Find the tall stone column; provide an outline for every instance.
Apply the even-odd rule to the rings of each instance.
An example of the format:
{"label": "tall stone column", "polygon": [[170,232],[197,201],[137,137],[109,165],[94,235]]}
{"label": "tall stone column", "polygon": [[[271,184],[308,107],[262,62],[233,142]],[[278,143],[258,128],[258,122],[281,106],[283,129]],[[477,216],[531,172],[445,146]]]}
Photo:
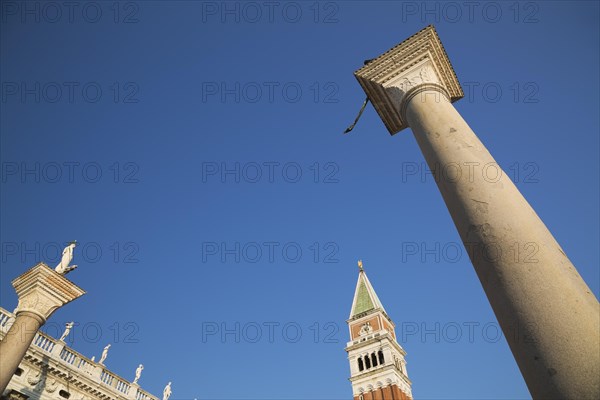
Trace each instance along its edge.
{"label": "tall stone column", "polygon": [[0,344],[0,394],[3,393],[31,344],[39,328],[43,325],[53,312],[62,306],[84,294],[83,290],[43,263],[39,263],[12,282],[18,296],[19,301],[16,313],[16,319]]}
{"label": "tall stone column", "polygon": [[409,125],[436,180],[440,191],[530,392],[534,398],[600,399],[600,307],[596,298],[545,225],[451,103],[461,98],[463,93],[452,67],[434,28],[429,26],[358,70],[355,74],[392,136]]}

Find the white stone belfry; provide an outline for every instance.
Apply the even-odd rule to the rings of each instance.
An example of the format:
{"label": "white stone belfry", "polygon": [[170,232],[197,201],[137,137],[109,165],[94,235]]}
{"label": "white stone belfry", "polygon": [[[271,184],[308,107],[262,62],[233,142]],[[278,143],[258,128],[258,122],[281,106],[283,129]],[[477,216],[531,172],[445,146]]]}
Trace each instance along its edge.
{"label": "white stone belfry", "polygon": [[[436,182],[517,363],[533,398],[600,399],[600,304],[545,225],[451,103],[461,98],[463,93],[446,53],[433,26],[428,26],[355,72],[356,77],[389,131],[392,135],[409,126],[427,162],[436,177]],[[442,175],[439,171],[452,166],[455,173]],[[493,165],[496,172],[492,177],[485,173]]]}

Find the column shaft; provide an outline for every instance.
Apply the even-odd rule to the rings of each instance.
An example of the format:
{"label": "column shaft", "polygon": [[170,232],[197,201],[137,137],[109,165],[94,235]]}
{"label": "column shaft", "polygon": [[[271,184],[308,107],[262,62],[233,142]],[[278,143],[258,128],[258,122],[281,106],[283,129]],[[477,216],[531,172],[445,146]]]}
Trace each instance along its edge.
{"label": "column shaft", "polygon": [[538,398],[600,399],[600,308],[596,298],[542,221],[445,96],[432,90],[425,90],[408,100],[405,109],[406,118],[430,168],[435,174],[437,184],[474,267],[532,396]]}
{"label": "column shaft", "polygon": [[3,339],[0,343],[0,394],[5,390],[32,342],[38,330],[45,321],[39,316],[30,312],[19,312],[13,324]]}

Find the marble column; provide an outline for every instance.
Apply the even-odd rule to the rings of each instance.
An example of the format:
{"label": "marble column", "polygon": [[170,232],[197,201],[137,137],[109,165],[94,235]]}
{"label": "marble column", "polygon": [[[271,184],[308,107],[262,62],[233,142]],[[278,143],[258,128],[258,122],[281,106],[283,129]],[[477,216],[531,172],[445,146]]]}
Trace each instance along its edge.
{"label": "marble column", "polygon": [[43,263],[41,262],[11,282],[17,293],[19,301],[14,322],[3,339],[0,343],[0,395],[4,391],[27,351],[39,329],[51,315],[55,311],[62,306],[84,294],[84,291],[64,277]]}
{"label": "marble column", "polygon": [[535,398],[600,399],[600,307],[596,298],[545,225],[451,103],[464,95],[443,47],[434,28],[430,25],[354,73],[391,134],[410,127],[428,164],[481,283],[531,394]]}

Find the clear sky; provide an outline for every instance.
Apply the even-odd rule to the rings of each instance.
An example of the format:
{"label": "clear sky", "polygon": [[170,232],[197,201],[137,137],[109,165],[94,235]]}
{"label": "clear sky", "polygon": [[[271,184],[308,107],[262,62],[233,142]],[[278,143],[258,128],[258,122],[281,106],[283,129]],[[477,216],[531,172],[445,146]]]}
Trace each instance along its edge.
{"label": "clear sky", "polygon": [[146,365],[139,384],[158,396],[168,380],[173,382],[173,399],[350,399],[349,367],[344,349],[349,336],[346,325],[357,276],[356,260],[360,258],[384,306],[396,324],[398,336],[405,350],[415,398],[527,399],[528,392],[434,182],[409,129],[391,138],[370,105],[352,134],[340,134],[354,118],[365,96],[352,74],[367,59],[375,57],[429,24],[434,23],[467,96],[454,104],[543,219],[595,294],[599,295],[599,10],[597,2],[393,2],[226,2],[161,1],[24,3],[3,0],[1,11],[1,263],[0,306],[12,310],[17,302],[10,281],[40,260],[54,266],[66,241],[79,240],[74,261],[80,267],[68,277],[87,291],[85,296],[55,312],[44,330],[57,337],[65,322],[76,320],[71,346],[84,355],[98,357],[106,343],[113,343],[106,364],[113,372],[132,380],[138,363]]}

